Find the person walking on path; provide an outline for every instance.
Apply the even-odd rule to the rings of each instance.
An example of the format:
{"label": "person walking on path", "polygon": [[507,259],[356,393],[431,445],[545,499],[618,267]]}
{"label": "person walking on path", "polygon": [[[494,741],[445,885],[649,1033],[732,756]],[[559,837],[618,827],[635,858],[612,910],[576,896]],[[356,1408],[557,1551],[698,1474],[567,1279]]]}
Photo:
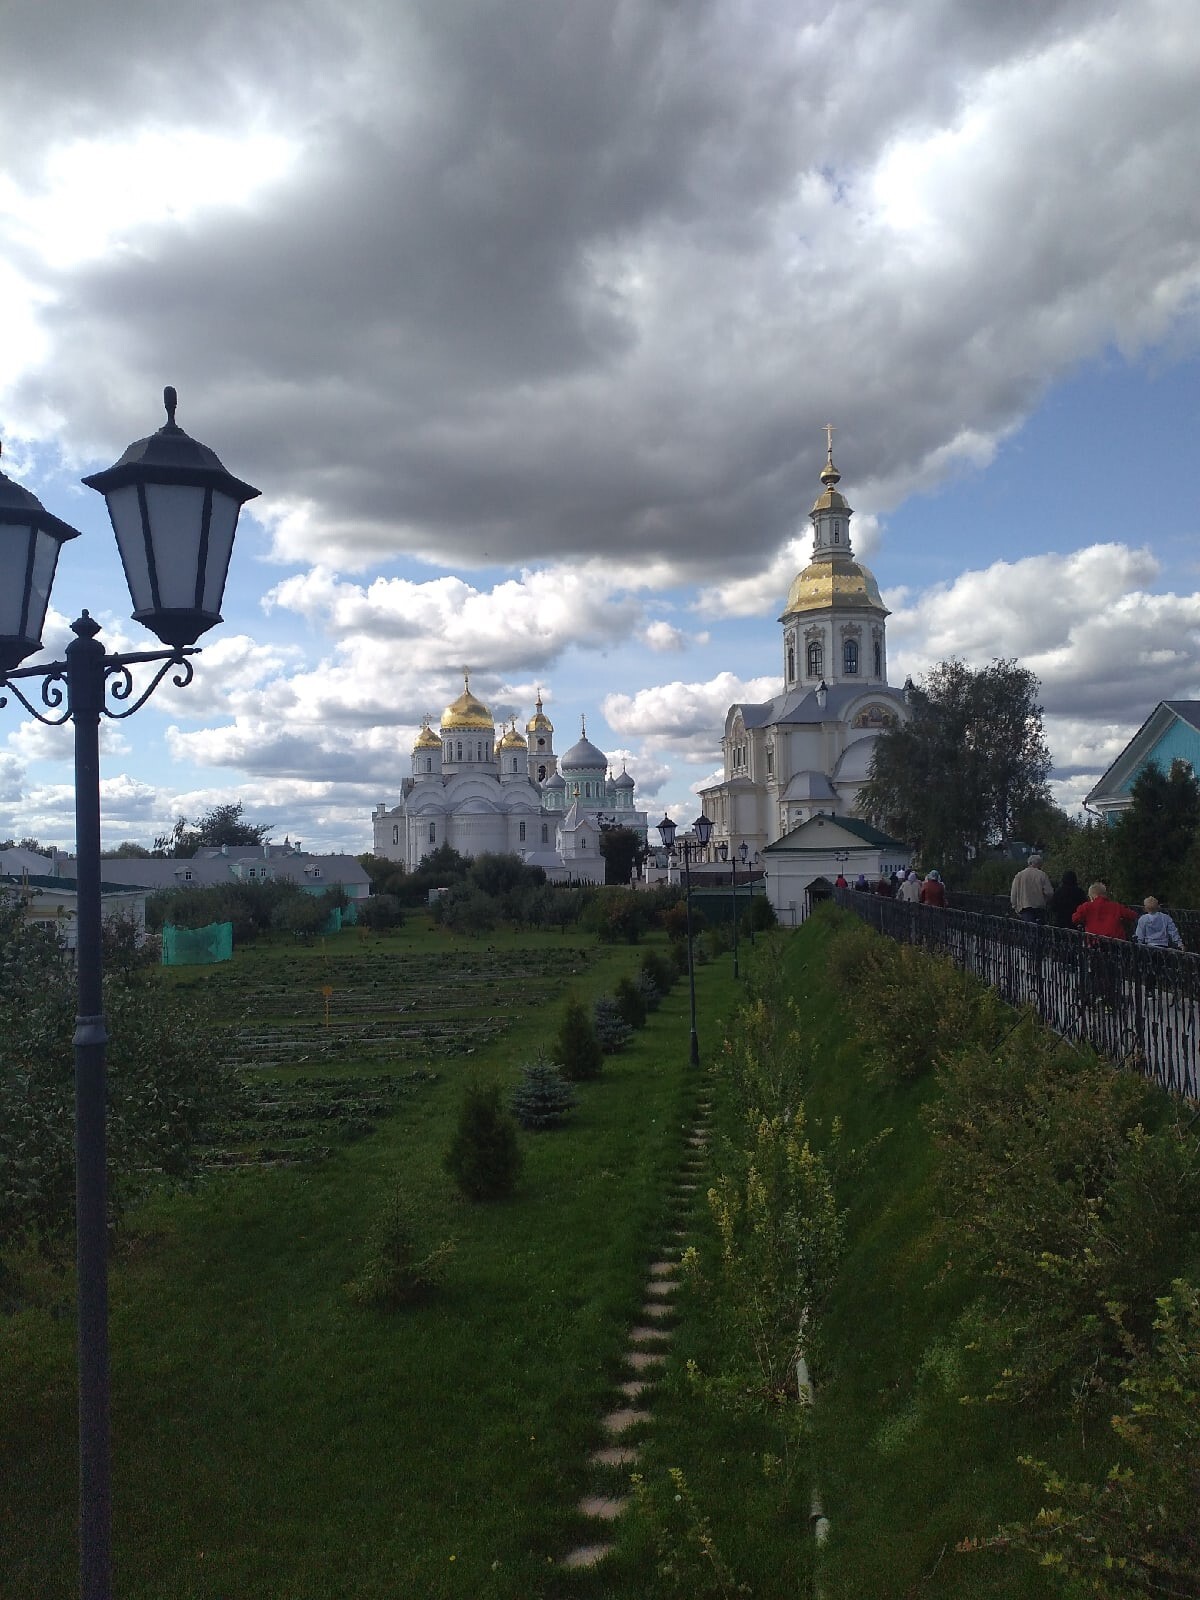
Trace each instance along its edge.
{"label": "person walking on path", "polygon": [[882,873],[875,886],[874,893],[880,897],[894,898],[894,886],[890,876]]}
{"label": "person walking on path", "polygon": [[1030,856],[1027,866],[1014,876],[1010,890],[1010,902],[1013,912],[1024,921],[1040,924],[1046,920],[1046,912],[1054,892],[1052,882],[1042,869],[1042,856],[1036,853]]}
{"label": "person walking on path", "polygon": [[1119,992],[1120,974],[1115,942],[1124,940],[1128,929],[1137,915],[1129,908],[1109,898],[1106,884],[1098,881],[1089,886],[1089,899],[1078,907],[1072,917],[1072,923],[1084,930],[1088,972],[1093,996],[1106,1008],[1115,1008]]}
{"label": "person walking on path", "polygon": [[1106,884],[1098,881],[1089,886],[1088,900],[1081,904],[1072,915],[1072,923],[1094,937],[1114,939],[1125,939],[1128,928],[1135,922],[1136,914],[1131,909],[1109,898]]}
{"label": "person walking on path", "polygon": [[1183,944],[1174,920],[1160,908],[1159,901],[1153,896],[1147,896],[1143,902],[1143,913],[1138,919],[1133,936],[1136,943],[1150,947],[1183,949]]}
{"label": "person walking on path", "polygon": [[1068,868],[1063,874],[1060,884],[1054,891],[1050,906],[1050,921],[1056,928],[1070,928],[1075,910],[1087,901],[1087,896],[1079,884],[1075,871]]}
{"label": "person walking on path", "polygon": [[920,888],[920,903],[925,905],[946,908],[946,892],[938,871],[932,869],[926,877]]}
{"label": "person walking on path", "polygon": [[920,896],[920,882],[915,872],[910,869],[902,881],[897,894],[897,900],[911,903],[918,903]]}
{"label": "person walking on path", "polygon": [[848,881],[840,870],[835,880],[835,888],[840,889],[846,889],[848,886]]}

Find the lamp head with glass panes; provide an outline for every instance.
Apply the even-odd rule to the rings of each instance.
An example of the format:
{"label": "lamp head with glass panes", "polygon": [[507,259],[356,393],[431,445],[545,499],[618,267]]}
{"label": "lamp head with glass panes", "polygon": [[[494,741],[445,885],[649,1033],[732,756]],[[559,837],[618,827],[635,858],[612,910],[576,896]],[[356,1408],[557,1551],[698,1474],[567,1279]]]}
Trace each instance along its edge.
{"label": "lamp head with glass panes", "polygon": [[105,497],[134,607],[133,616],[170,647],[185,648],[222,620],[220,609],[240,507],[259,492],[230,474],[213,451],[191,437],[175,423],[176,391],[169,387],[163,392],[168,422],[154,434],[131,445],[115,465],[81,480]]}
{"label": "lamp head with glass panes", "polygon": [[48,512],[37,497],[0,472],[0,677],[16,668],[23,659],[40,649],[48,602],[62,544],[78,536],[80,532]]}

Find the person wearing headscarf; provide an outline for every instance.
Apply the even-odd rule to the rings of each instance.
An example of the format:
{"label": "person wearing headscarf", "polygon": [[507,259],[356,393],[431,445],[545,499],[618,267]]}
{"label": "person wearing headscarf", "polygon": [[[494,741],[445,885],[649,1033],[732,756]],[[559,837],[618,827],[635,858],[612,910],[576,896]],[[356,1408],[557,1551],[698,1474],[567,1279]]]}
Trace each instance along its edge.
{"label": "person wearing headscarf", "polygon": [[929,872],[920,888],[920,903],[925,905],[944,908],[946,904],[946,892],[939,873],[936,869]]}

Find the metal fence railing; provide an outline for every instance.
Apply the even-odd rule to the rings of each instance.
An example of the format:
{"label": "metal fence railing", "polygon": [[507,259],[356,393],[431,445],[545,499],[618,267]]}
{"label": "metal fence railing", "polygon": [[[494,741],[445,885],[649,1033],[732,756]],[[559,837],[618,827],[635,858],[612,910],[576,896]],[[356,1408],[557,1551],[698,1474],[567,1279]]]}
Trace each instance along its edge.
{"label": "metal fence railing", "polygon": [[847,889],[834,891],[837,903],[890,937],[942,953],[995,988],[1010,1004],[1032,1007],[1047,1024],[1068,1039],[1087,1041],[1108,1058],[1139,1070],[1173,1093],[1200,1099],[1197,1047],[1200,1036],[1200,956],[1184,951],[1162,950],[977,912],[929,907]]}

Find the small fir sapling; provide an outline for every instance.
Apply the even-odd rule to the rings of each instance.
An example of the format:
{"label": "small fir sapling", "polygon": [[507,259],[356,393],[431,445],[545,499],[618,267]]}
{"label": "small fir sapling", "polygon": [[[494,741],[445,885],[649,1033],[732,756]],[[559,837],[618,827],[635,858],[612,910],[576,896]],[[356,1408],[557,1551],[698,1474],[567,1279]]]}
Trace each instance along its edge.
{"label": "small fir sapling", "polygon": [[409,1203],[397,1189],[390,1194],[370,1230],[367,1241],[367,1257],[362,1272],[348,1287],[349,1296],[358,1305],[375,1309],[393,1309],[423,1301],[444,1281],[446,1263],[455,1248],[452,1240],[444,1240],[427,1252],[418,1242],[418,1229]]}
{"label": "small fir sapling", "polygon": [[640,975],[636,981],[625,975],[618,981],[614,993],[613,1002],[622,1020],[631,1028],[639,1028],[645,1025],[647,1012],[659,1003],[656,989],[652,999],[649,998]]}
{"label": "small fir sapling", "polygon": [[554,1053],[561,1065],[564,1076],[573,1081],[582,1081],[597,1078],[602,1071],[603,1053],[590,1017],[581,1000],[572,995],[568,998]]}
{"label": "small fir sapling", "polygon": [[654,982],[645,971],[638,974],[635,986],[647,1013],[656,1010],[661,1003],[662,993]]}
{"label": "small fir sapling", "polygon": [[445,1169],[455,1180],[463,1194],[472,1200],[489,1200],[507,1197],[514,1191],[523,1161],[515,1120],[503,1104],[499,1084],[474,1081],[468,1084],[461,1103],[457,1128],[444,1160]]}
{"label": "small fir sapling", "polygon": [[510,1096],[509,1106],[521,1127],[528,1131],[547,1131],[561,1126],[579,1099],[557,1065],[540,1052],[537,1057],[523,1066],[521,1080]]}
{"label": "small fir sapling", "polygon": [[624,1016],[616,1000],[610,996],[599,996],[593,1005],[593,1020],[597,1037],[605,1054],[617,1053],[624,1049],[632,1037],[633,1029]]}
{"label": "small fir sapling", "polygon": [[648,950],[642,955],[641,970],[654,984],[661,995],[665,995],[670,991],[677,975],[673,965],[656,950]]}

